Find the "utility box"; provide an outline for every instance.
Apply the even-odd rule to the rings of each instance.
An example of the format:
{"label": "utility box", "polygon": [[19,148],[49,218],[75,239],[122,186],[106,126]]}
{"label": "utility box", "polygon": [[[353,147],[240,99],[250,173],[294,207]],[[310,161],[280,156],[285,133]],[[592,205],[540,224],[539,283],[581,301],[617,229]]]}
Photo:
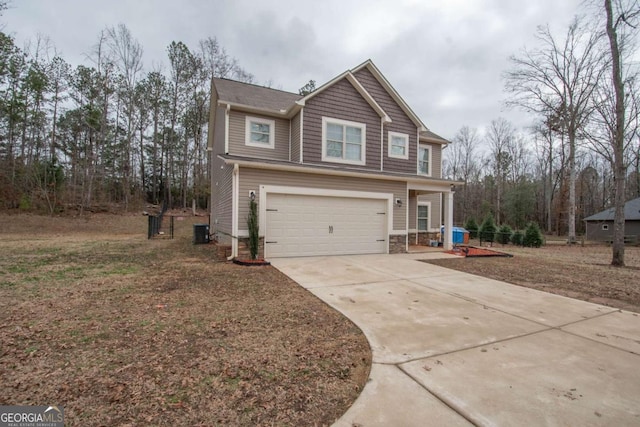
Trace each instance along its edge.
{"label": "utility box", "polygon": [[209,243],[209,224],[194,224],[194,235],[193,244],[205,244]]}

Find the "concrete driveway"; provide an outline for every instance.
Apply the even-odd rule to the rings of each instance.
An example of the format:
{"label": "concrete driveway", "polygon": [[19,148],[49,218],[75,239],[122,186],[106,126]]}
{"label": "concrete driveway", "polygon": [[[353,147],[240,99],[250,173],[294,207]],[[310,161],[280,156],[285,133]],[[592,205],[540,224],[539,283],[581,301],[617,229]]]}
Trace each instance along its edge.
{"label": "concrete driveway", "polygon": [[335,426],[453,426],[458,425],[623,426],[640,425],[640,315],[567,298],[451,270],[417,261],[431,257],[447,257],[443,254],[408,254],[275,259],[271,264],[346,316],[362,329],[372,347],[373,363],[369,379],[360,397]]}

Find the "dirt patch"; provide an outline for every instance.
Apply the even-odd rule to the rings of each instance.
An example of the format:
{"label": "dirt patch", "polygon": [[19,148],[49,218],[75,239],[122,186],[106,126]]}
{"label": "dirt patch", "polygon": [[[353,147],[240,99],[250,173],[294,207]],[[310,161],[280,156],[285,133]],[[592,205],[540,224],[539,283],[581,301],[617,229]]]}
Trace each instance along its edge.
{"label": "dirt patch", "polygon": [[548,245],[541,248],[518,248],[510,246],[495,247],[500,251],[514,255],[514,258],[468,258],[433,260],[425,261],[453,269],[570,297],[640,313],[640,247],[627,247],[625,255],[627,267],[619,268],[605,264],[611,259],[611,248],[604,246],[586,246]]}
{"label": "dirt patch", "polygon": [[214,245],[192,245],[192,225],[204,219],[188,217],[176,222],[176,239],[146,240],[146,216],[96,215],[79,219],[0,214],[0,404],[64,405],[67,425],[329,425],[353,403],[367,379],[371,361],[368,343],[359,329],[335,311],[272,267],[245,267],[216,260]]}

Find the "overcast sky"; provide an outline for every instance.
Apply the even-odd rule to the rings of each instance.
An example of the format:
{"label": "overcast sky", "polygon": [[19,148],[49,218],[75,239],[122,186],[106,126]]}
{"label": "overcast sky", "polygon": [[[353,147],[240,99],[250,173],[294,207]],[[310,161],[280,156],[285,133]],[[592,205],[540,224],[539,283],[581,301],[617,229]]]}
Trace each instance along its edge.
{"label": "overcast sky", "polygon": [[145,69],[160,65],[167,69],[166,48],[171,41],[182,41],[194,50],[199,40],[215,36],[233,57],[262,84],[270,82],[272,87],[295,92],[311,78],[321,84],[368,59],[372,60],[401,95],[431,130],[449,139],[464,125],[481,129],[493,119],[503,116],[519,126],[527,126],[531,119],[521,112],[504,110],[504,95],[501,74],[508,66],[508,57],[524,47],[533,45],[536,26],[548,23],[555,31],[563,33],[573,17],[580,12],[580,0],[383,0],[253,0],[9,0],[10,5],[3,17],[4,31],[14,35],[19,46],[39,34],[49,38],[65,60],[73,65],[88,64],[84,56],[96,42],[101,29],[123,23],[143,46]]}

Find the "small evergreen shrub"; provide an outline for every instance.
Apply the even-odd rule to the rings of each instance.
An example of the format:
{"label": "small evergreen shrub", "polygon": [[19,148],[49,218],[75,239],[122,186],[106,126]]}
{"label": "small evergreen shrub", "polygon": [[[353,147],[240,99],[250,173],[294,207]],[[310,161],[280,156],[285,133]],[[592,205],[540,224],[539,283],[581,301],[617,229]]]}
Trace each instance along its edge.
{"label": "small evergreen shrub", "polygon": [[249,244],[251,259],[255,260],[257,257],[259,249],[259,227],[257,211],[257,205],[254,200],[250,200],[250,206],[249,215],[247,220],[247,224],[249,233]]}
{"label": "small evergreen shrub", "polygon": [[479,229],[479,235],[480,241],[492,242],[495,240],[496,228],[495,222],[492,214],[490,212],[485,218],[482,224]]}
{"label": "small evergreen shrub", "polygon": [[469,230],[469,237],[470,239],[474,239],[478,237],[478,225],[474,218],[469,218],[464,225],[464,227],[468,232]]}
{"label": "small evergreen shrub", "polygon": [[541,246],[543,242],[542,234],[540,229],[537,223],[531,222],[526,228],[523,240],[523,245],[529,247],[536,247],[536,248]]}
{"label": "small evergreen shrub", "polygon": [[522,246],[523,244],[524,235],[522,231],[517,230],[512,234],[511,238],[511,242],[513,245]]}
{"label": "small evergreen shrub", "polygon": [[506,224],[503,224],[499,229],[496,235],[496,239],[499,243],[504,245],[507,244],[511,241],[512,234],[512,230],[510,226]]}

